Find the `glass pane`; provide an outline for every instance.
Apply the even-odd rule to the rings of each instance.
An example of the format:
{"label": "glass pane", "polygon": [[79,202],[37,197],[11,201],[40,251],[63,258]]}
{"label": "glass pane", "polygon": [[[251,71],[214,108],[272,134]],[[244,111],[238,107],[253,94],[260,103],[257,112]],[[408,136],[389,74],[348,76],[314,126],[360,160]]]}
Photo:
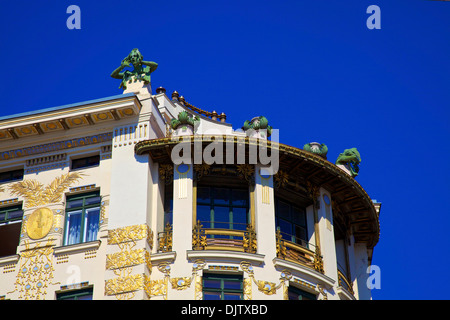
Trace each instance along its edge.
{"label": "glass pane", "polygon": [[69,200],[67,203],[67,209],[79,207],[82,207],[83,205],[83,199],[80,199],[76,200]]}
{"label": "glass pane", "polygon": [[[21,218],[23,215],[23,211],[21,210],[17,210],[15,211],[9,212],[8,215],[8,220],[12,220]],[[1,216],[0,219],[1,221]]]}
{"label": "glass pane", "polygon": [[240,300],[241,298],[241,294],[239,293],[224,293],[224,300]]}
{"label": "glass pane", "polygon": [[232,190],[232,205],[235,206],[248,206],[248,202],[249,198],[248,190]]}
{"label": "glass pane", "polygon": [[290,241],[292,241],[291,237],[292,233],[292,225],[288,222],[284,220],[280,219],[278,219],[278,226],[276,226],[280,229],[283,239]]}
{"label": "glass pane", "polygon": [[92,294],[85,294],[87,295],[82,295],[77,297],[77,300],[92,300]]}
{"label": "glass pane", "polygon": [[290,220],[290,207],[288,204],[281,201],[278,201],[276,216],[282,218],[289,220]]}
{"label": "glass pane", "polygon": [[230,211],[229,207],[214,207],[214,228],[230,228],[230,223],[229,225],[230,219]]}
{"label": "glass pane", "polygon": [[6,217],[6,213],[4,212],[0,212],[0,221],[4,221]]}
{"label": "glass pane", "polygon": [[240,230],[246,230],[248,222],[248,219],[247,208],[233,208],[233,217],[232,215],[233,221],[233,229]]}
{"label": "glass pane", "polygon": [[80,211],[75,211],[68,214],[66,233],[66,244],[68,245],[73,244],[80,243],[81,217],[82,212]]}
{"label": "glass pane", "polygon": [[97,240],[97,235],[99,224],[99,222],[100,208],[91,208],[93,209],[88,209],[86,210],[85,221],[85,242]]}
{"label": "glass pane", "polygon": [[100,204],[101,198],[100,200],[100,196],[96,196],[94,197],[86,198],[85,200],[85,204],[86,206],[96,204]]}
{"label": "glass pane", "polygon": [[222,188],[215,188],[214,191],[214,198],[213,200],[214,204],[223,205],[229,205],[230,203],[230,189]]}
{"label": "glass pane", "polygon": [[294,223],[302,226],[306,226],[306,213],[304,209],[297,208],[293,207],[295,208],[292,208],[292,218]]}
{"label": "glass pane", "polygon": [[[306,230],[303,228],[299,226],[295,226],[295,237],[302,240],[306,241],[307,239],[306,234]],[[300,242],[297,243],[301,244]]]}
{"label": "glass pane", "polygon": [[209,205],[197,205],[197,219],[195,220],[200,220],[204,228],[210,228],[211,214],[211,210]]}
{"label": "glass pane", "polygon": [[203,295],[203,299],[206,300],[221,300],[220,293],[218,292],[204,292]]}
{"label": "glass pane", "polygon": [[224,289],[240,290],[241,288],[241,282],[238,280],[224,280]]}
{"label": "glass pane", "polygon": [[221,282],[220,280],[208,279],[204,279],[203,286],[206,288],[215,288],[220,289],[221,287]]}
{"label": "glass pane", "polygon": [[197,203],[208,204],[210,204],[210,189],[206,187],[198,187],[197,190]]}

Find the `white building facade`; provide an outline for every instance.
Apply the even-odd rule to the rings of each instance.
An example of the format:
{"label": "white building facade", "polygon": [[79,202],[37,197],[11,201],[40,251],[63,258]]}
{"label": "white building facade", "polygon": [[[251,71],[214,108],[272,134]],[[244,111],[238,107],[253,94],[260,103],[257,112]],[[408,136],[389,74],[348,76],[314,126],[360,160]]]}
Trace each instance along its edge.
{"label": "white building facade", "polygon": [[[161,87],[153,95],[150,86],[138,81],[129,85],[122,95],[0,118],[0,293],[2,299],[111,299],[118,300],[175,299],[198,300],[208,299],[261,300],[315,299],[326,300],[371,299],[367,281],[373,250],[379,238],[379,204],[372,200],[349,172],[314,153],[267,139],[267,129],[233,130],[224,113],[208,112],[192,106],[175,91],[169,98]],[[275,172],[266,170],[276,162]]]}

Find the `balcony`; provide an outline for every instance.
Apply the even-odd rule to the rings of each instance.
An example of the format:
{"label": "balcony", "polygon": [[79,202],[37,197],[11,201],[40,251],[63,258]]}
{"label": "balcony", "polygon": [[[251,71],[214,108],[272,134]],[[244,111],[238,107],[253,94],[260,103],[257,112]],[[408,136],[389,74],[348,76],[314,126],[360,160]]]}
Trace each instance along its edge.
{"label": "balcony", "polygon": [[338,294],[343,295],[345,298],[350,299],[355,299],[354,296],[354,292],[352,283],[350,282],[348,278],[342,270],[341,271],[342,267],[338,264],[338,271],[337,269],[338,277]]}
{"label": "balcony", "polygon": [[[250,225],[239,224],[235,223],[231,225],[231,226],[237,229],[213,228],[204,228],[203,223],[207,223],[212,226],[212,223],[207,221],[203,222],[197,221],[197,222],[193,229],[192,236],[193,234],[192,245],[193,250],[224,250],[251,253],[256,253],[257,247],[256,233],[253,227]],[[238,230],[237,228],[244,229],[246,230]]]}
{"label": "balcony", "polygon": [[[301,241],[297,243],[284,239],[282,233],[277,229],[276,236],[276,244],[277,258],[293,262],[307,267],[315,270],[323,274],[324,273],[322,256],[320,254],[320,249],[312,244]],[[309,247],[315,247],[315,251],[310,250]]]}

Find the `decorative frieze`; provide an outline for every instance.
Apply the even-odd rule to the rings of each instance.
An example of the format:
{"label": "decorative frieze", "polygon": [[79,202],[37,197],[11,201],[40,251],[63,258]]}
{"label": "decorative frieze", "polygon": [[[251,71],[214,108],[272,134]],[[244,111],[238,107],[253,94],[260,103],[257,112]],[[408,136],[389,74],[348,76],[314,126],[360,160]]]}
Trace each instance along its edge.
{"label": "decorative frieze", "polygon": [[54,152],[70,149],[78,147],[106,142],[112,140],[112,133],[105,133],[86,137],[78,138],[40,145],[18,149],[6,151],[0,153],[0,160],[6,160],[18,158],[33,155],[45,153]]}

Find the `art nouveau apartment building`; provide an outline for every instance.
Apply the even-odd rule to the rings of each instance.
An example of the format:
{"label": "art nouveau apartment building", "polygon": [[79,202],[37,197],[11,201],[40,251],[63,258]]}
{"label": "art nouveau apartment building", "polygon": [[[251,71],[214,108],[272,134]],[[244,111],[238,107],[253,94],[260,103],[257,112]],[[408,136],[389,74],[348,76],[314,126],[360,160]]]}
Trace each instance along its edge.
{"label": "art nouveau apartment building", "polygon": [[[300,148],[279,143],[267,137],[273,132],[264,117],[256,117],[237,130],[227,123],[225,114],[202,110],[190,104],[175,91],[169,97],[161,86],[153,95],[149,84],[135,80],[120,95],[0,118],[0,299],[193,299],[272,299],[371,299],[371,292],[366,284],[373,251],[379,237],[379,203],[373,201],[352,175],[355,163],[335,164],[327,160],[321,145],[312,143]],[[276,171],[270,173],[266,159],[278,162]]]}

